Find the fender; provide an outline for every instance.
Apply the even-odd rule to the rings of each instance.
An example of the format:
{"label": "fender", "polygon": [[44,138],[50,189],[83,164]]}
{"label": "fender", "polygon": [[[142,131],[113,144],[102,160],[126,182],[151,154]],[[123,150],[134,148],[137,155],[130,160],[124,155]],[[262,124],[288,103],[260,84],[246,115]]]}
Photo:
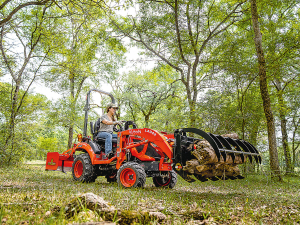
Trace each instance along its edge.
{"label": "fender", "polygon": [[89,154],[92,164],[94,164],[94,162],[96,159],[96,155],[93,150],[91,146],[88,143],[84,142],[80,142],[80,144],[79,142],[73,151],[73,155],[76,151],[85,151]]}

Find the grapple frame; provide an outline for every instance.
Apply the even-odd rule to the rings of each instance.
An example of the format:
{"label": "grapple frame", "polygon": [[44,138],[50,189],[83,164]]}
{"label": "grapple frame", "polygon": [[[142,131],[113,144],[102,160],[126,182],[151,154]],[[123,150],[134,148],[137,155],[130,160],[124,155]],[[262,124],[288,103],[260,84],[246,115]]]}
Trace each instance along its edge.
{"label": "grapple frame", "polygon": [[182,129],[177,129],[174,133],[175,143],[173,147],[174,161],[174,168],[179,175],[183,177],[186,181],[191,182],[196,181],[189,175],[192,175],[182,169],[186,164],[187,161],[191,159],[190,155],[191,155],[190,151],[186,149],[189,145],[194,143],[195,138],[189,137],[188,138],[187,133],[193,133],[198,135],[204,138],[212,147],[220,162],[221,155],[226,162],[227,154],[229,154],[232,158],[234,163],[236,154],[241,156],[242,162],[245,162],[245,157],[248,156],[250,162],[252,163],[254,158],[257,163],[261,163],[261,157],[259,153],[255,147],[251,144],[243,140],[235,139],[228,137],[223,137],[219,135],[215,135],[211,133],[208,133],[202,130],[194,128],[184,128]]}

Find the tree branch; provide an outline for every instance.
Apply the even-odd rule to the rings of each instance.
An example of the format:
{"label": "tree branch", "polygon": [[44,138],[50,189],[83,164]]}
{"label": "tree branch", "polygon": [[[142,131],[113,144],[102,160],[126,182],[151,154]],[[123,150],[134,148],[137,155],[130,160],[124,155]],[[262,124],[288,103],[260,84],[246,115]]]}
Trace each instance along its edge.
{"label": "tree branch", "polygon": [[2,25],[1,30],[1,36],[0,45],[1,51],[5,64],[7,67],[14,81],[16,81],[15,75],[10,65],[9,64],[8,60],[5,53],[3,43],[2,44],[4,32],[4,28]]}
{"label": "tree branch", "polygon": [[[35,5],[44,5],[51,0],[43,0],[41,1],[35,1],[29,2],[22,4],[19,5],[12,11],[11,12],[7,17],[0,21],[0,26],[2,26],[10,20],[14,14],[15,14],[21,9],[28,6]],[[2,6],[2,8],[6,5],[2,5],[5,4],[7,4],[8,1],[6,1],[6,2],[1,5],[0,9],[0,11]]]}
{"label": "tree branch", "polygon": [[181,41],[180,31],[179,30],[178,13],[178,0],[175,0],[175,9],[174,7],[175,15],[175,26],[177,38],[178,47],[179,49],[180,55],[182,59],[186,64],[189,68],[190,66],[190,62],[187,61],[184,56],[183,53]]}
{"label": "tree branch", "polygon": [[12,0],[7,0],[0,5],[0,10],[2,10],[5,6],[5,5],[11,1]]}

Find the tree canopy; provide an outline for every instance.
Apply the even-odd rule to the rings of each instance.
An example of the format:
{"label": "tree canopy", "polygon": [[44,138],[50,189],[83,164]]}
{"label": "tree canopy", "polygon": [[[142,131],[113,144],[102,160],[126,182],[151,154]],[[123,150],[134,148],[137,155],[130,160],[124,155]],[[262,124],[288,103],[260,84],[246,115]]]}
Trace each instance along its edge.
{"label": "tree canopy", "polygon": [[[0,151],[0,161],[10,164],[15,161],[45,157],[46,152],[53,150],[53,142],[61,151],[71,147],[76,135],[83,127],[83,110],[86,92],[94,87],[112,91],[120,108],[117,115],[119,119],[134,120],[141,127],[147,127],[161,131],[171,132],[175,129],[186,127],[195,127],[209,132],[222,134],[235,132],[241,138],[251,142],[267,155],[266,160],[274,174],[280,179],[281,172],[294,173],[299,163],[299,95],[300,3],[295,0],[289,1],[221,0],[127,1],[76,1],[52,0],[28,1],[4,0],[0,3],[0,98],[0,131],[2,135]],[[147,62],[128,69],[125,64],[134,57],[128,53],[131,48],[138,48],[140,56],[139,61],[145,59],[155,63],[151,68]],[[33,85],[41,84],[62,96],[50,102],[45,95],[33,93]],[[96,103],[105,105],[108,100],[99,99]],[[27,150],[23,153],[24,145]]]}

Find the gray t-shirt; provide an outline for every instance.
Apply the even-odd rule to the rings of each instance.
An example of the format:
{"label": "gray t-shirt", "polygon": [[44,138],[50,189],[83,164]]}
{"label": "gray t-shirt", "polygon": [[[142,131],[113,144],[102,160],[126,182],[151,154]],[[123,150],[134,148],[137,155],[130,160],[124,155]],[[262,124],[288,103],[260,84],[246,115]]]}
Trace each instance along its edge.
{"label": "gray t-shirt", "polygon": [[109,125],[102,123],[103,120],[112,121],[108,116],[109,115],[105,114],[101,116],[100,121],[100,125],[99,132],[102,131],[110,133],[113,133],[113,126],[115,125]]}

